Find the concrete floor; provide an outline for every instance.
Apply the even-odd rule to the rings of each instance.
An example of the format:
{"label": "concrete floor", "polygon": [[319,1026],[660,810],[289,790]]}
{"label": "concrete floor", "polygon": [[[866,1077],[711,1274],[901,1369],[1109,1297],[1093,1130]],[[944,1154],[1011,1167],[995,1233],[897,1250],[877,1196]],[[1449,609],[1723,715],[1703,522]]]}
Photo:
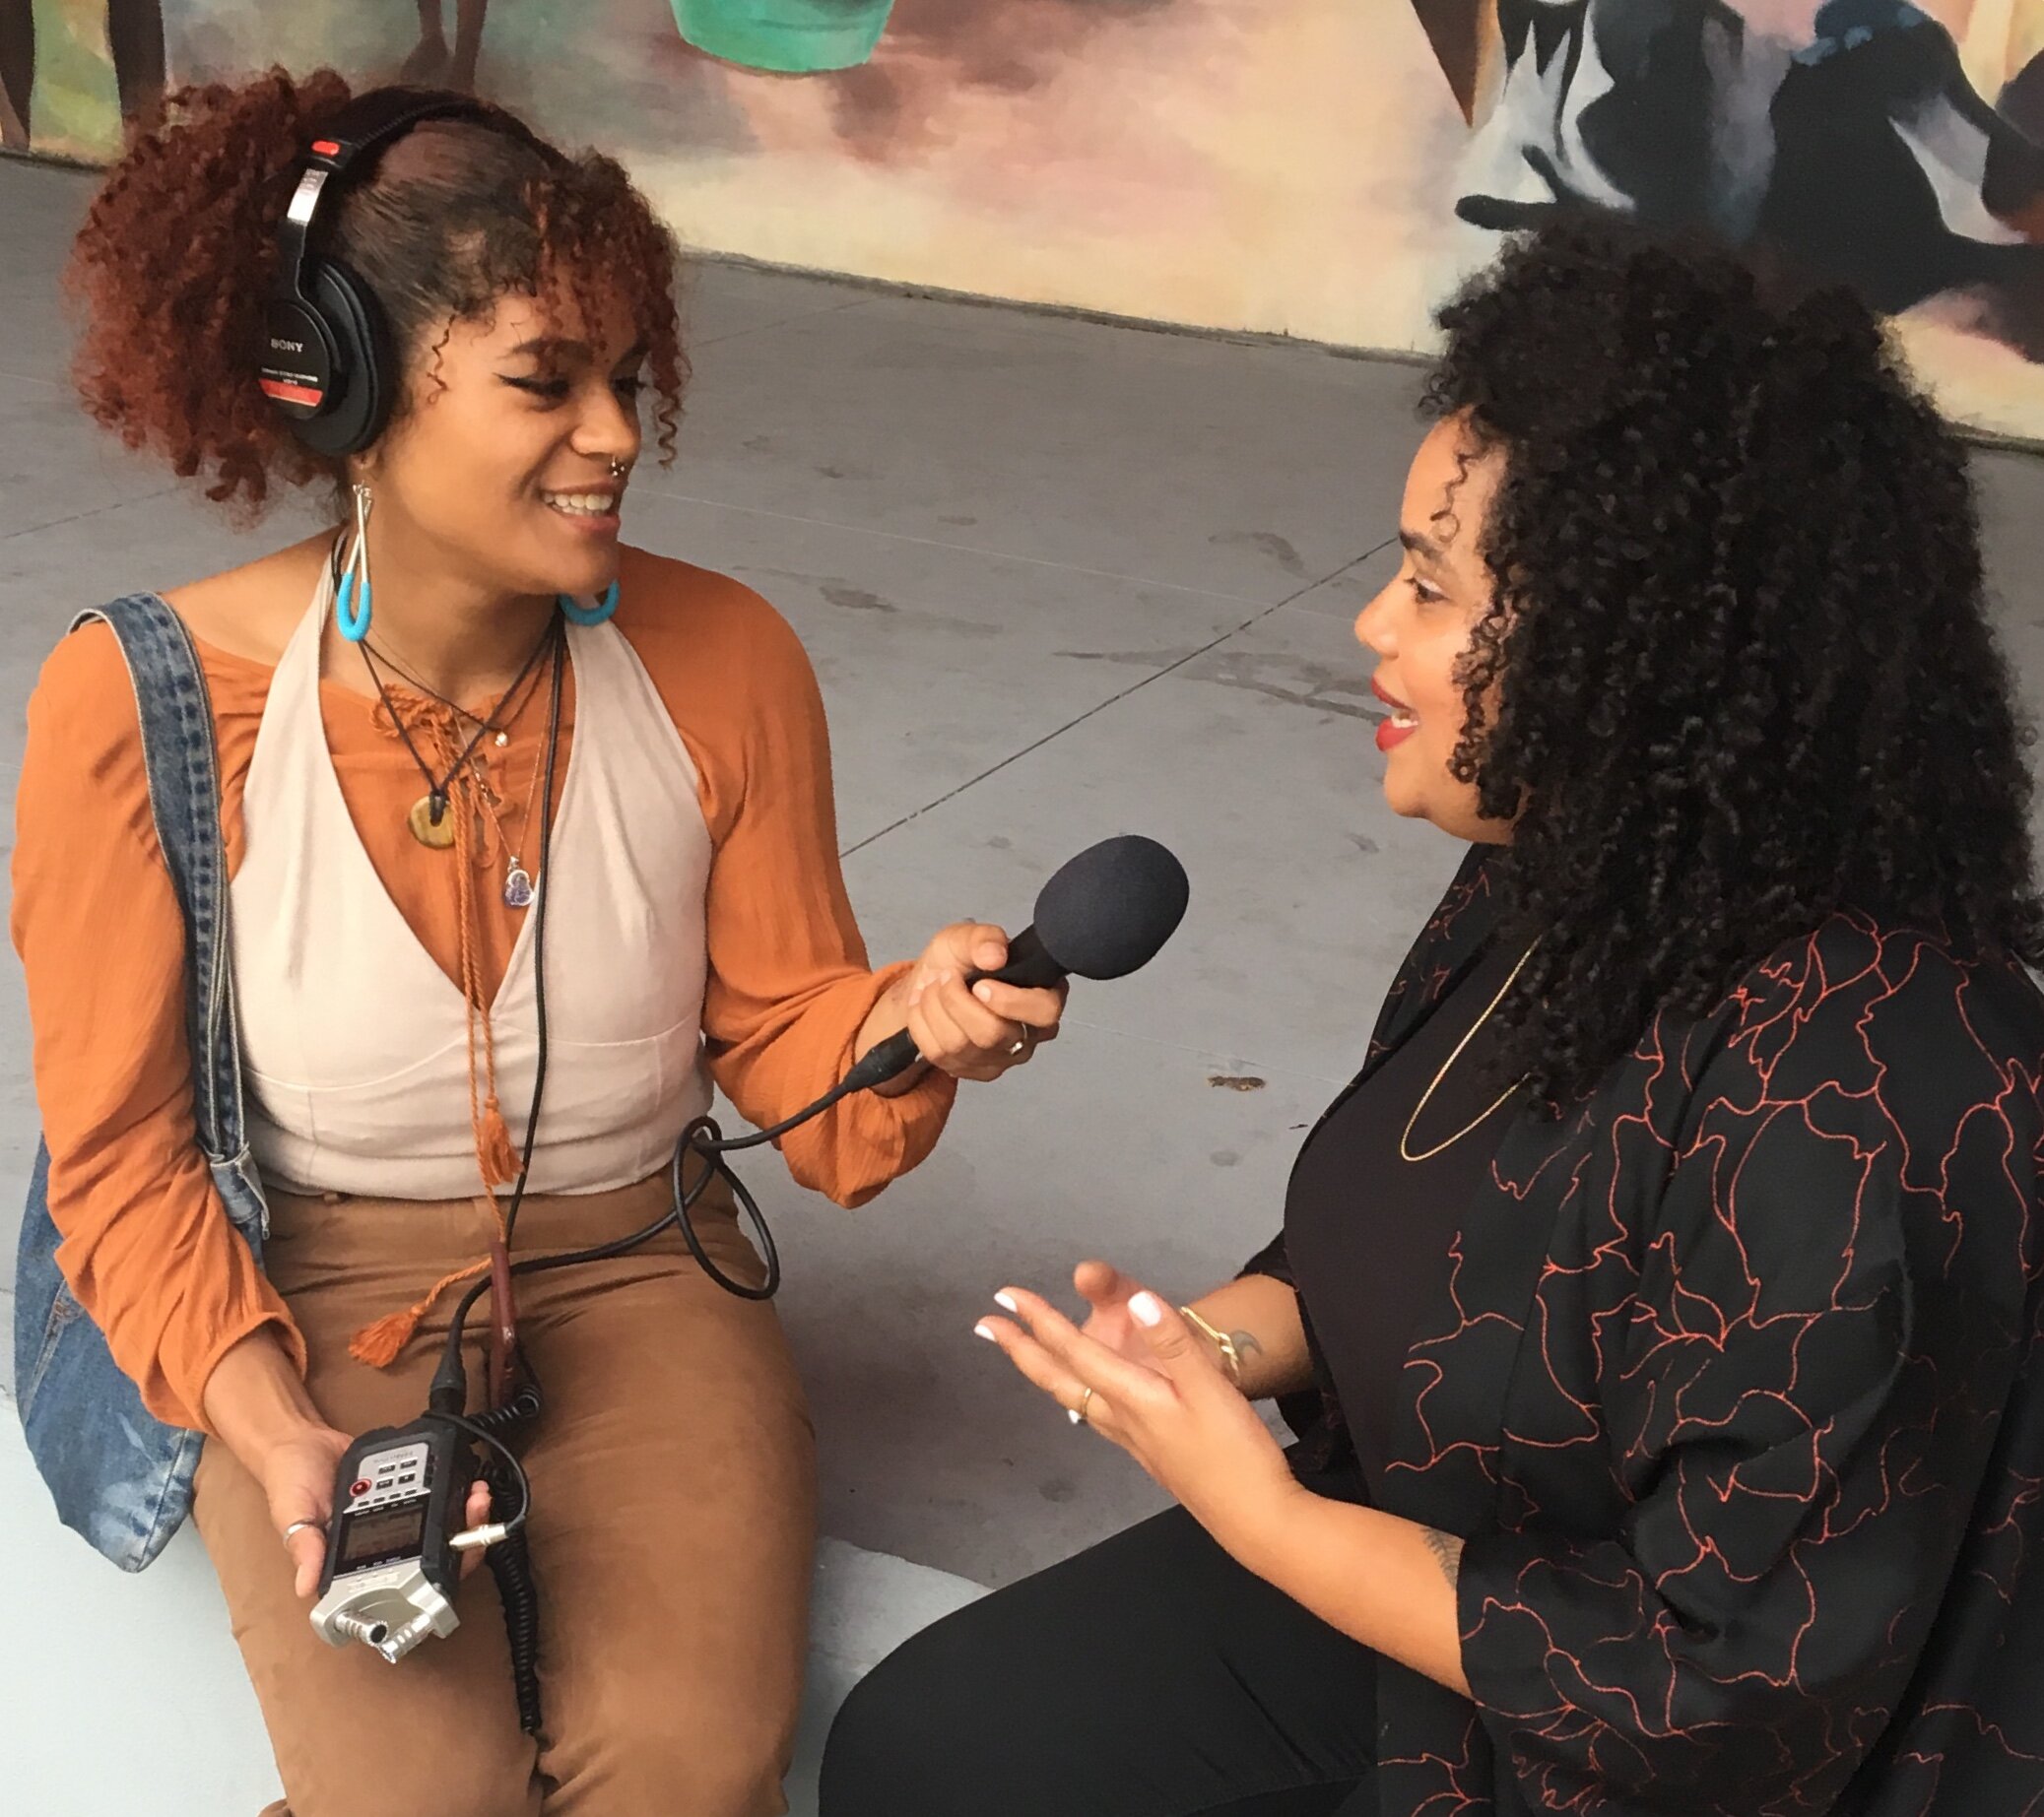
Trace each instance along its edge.
{"label": "concrete floor", "polygon": [[[814,655],[832,715],[846,876],[876,957],[908,953],[953,917],[1026,922],[1036,887],[1065,857],[1107,833],[1142,830],[1174,847],[1194,878],[1181,935],[1147,974],[1075,994],[1066,1039],[1019,1077],[965,1094],[946,1141],[928,1165],[856,1215],[796,1194],[769,1158],[749,1168],[788,1265],[781,1307],[810,1383],[823,1448],[827,1554],[818,1709],[895,1634],[967,1594],[1057,1559],[1160,1505],[1121,1454],[1073,1430],[969,1333],[993,1289],[1010,1278],[1055,1290],[1080,1257],[1103,1254],[1178,1296],[1221,1279],[1276,1227],[1284,1179],[1302,1130],[1357,1064],[1381,989],[1458,855],[1438,836],[1391,817],[1378,795],[1365,674],[1349,622],[1384,576],[1413,427],[1414,369],[1300,348],[1220,342],[884,293],[800,278],[710,266],[694,275],[690,305],[696,375],[677,467],[634,481],[627,535],[748,579],[790,616]],[[44,1760],[37,1817],[99,1816],[146,1770],[153,1810],[213,1814],[256,1802],[269,1782],[200,1556],[185,1554],[160,1584],[115,1582],[45,1518],[23,1462],[0,1437],[0,1513],[9,1578],[33,1587],[43,1657],[0,1662],[8,1757]],[[35,667],[76,609],[136,586],[165,586],[243,558],[293,524],[245,540],[82,421],[65,386],[54,279],[90,180],[68,172],[0,162],[0,782],[11,784]],[[193,1701],[165,1736],[210,1789],[181,1806],[152,1742],[82,1789],[75,1742],[108,1649],[136,1647],[134,1620]],[[2029,700],[2044,698],[2044,463],[1995,452],[1978,463],[2005,626]],[[35,1127],[19,980],[0,966],[0,1178],[25,1178]]]}

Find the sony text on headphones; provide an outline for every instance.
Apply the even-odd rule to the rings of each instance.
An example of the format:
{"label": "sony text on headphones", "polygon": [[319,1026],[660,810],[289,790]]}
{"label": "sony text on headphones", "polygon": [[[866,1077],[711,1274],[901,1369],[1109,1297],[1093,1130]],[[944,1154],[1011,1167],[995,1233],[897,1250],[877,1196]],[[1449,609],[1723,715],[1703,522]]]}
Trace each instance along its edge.
{"label": "sony text on headphones", "polygon": [[320,242],[346,179],[383,148],[424,120],[463,117],[518,134],[544,153],[547,149],[506,115],[466,96],[419,89],[386,88],[354,98],[308,150],[306,163],[278,232],[279,274],[265,316],[265,349],[259,374],[260,389],[291,422],[297,436],[315,453],[335,457],[358,452],[373,444],[388,421],[400,379],[383,311],[368,287],[343,264],[327,256]]}

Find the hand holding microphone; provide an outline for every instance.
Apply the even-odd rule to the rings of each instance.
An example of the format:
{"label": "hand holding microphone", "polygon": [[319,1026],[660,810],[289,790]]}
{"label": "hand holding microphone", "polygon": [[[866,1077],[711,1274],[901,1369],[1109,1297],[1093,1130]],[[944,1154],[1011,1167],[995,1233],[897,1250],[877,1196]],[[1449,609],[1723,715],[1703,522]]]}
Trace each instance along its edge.
{"label": "hand holding microphone", "polygon": [[[916,1058],[954,1077],[985,1082],[1027,1061],[1037,1046],[1056,1038],[1067,993],[1062,984],[1031,988],[1000,981],[998,974],[1009,958],[1009,937],[999,926],[960,922],[941,931],[878,1007],[871,1026],[880,1030],[895,1026],[914,1044]],[[917,1073],[912,1065],[877,1087],[883,1095],[909,1087]]]}
{"label": "hand holding microphone", "polygon": [[[924,1060],[960,1078],[989,1079],[1027,1059],[1035,1044],[1055,1036],[1070,974],[1100,980],[1121,977],[1149,962],[1176,930],[1187,906],[1189,887],[1182,866],[1166,848],[1137,834],[1102,841],[1067,863],[1044,886],[1036,901],[1034,924],[1010,942],[998,928],[963,923],[941,933],[904,983],[896,1011],[905,1025],[868,1050],[846,1080],[853,1088],[882,1087]],[[885,1001],[867,1026],[872,1029],[888,1012]]]}
{"label": "hand holding microphone", "polygon": [[[1175,931],[1186,910],[1190,887],[1182,866],[1168,850],[1151,839],[1130,835],[1103,841],[1064,865],[1037,896],[1034,924],[1010,942],[995,928],[963,923],[932,943],[946,961],[940,969],[970,963],[974,969],[952,977],[908,1006],[905,991],[891,1020],[887,997],[869,1017],[861,1042],[872,1042],[842,1079],[822,1097],[769,1127],[727,1138],[710,1116],[699,1117],[683,1132],[674,1156],[675,1209],[655,1226],[605,1248],[606,1254],[632,1247],[674,1222],[700,1265],[720,1284],[743,1299],[768,1299],[781,1278],[777,1254],[757,1203],[721,1157],[778,1140],[854,1093],[881,1088],[923,1062],[920,1036],[944,1044],[937,1063],[961,1076],[990,1077],[1025,1057],[1029,1041],[1018,1035],[1010,1048],[987,1048],[988,1018],[1005,1006],[1047,1014],[1047,1026],[1054,1029],[1067,976],[1115,979],[1148,964]],[[687,1213],[714,1172],[723,1172],[753,1228],[767,1269],[760,1285],[737,1280],[720,1269],[697,1240]],[[692,1157],[708,1162],[690,1187],[684,1173]],[[999,952],[1006,956],[998,971],[982,972],[976,963]],[[513,1265],[518,1267],[559,1265],[573,1256]],[[990,1004],[972,994],[980,984],[989,985]],[[951,1031],[937,1021],[943,1009]]]}

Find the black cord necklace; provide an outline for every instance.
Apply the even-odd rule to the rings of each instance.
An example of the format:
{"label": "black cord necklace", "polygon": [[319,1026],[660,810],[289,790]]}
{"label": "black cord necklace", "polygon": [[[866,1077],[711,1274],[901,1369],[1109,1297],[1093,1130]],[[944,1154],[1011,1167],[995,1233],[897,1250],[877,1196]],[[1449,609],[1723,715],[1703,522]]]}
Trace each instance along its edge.
{"label": "black cord necklace", "polygon": [[[361,642],[365,655],[370,655],[409,688],[472,725],[485,724],[485,716],[480,716],[466,706],[433,688],[365,636]],[[499,747],[509,743],[505,728],[522,709],[524,696],[519,695],[516,706],[505,712],[505,705],[517,692],[518,685],[515,681],[500,698],[489,719],[501,719],[495,741]],[[537,685],[536,678],[529,678],[529,685]]]}
{"label": "black cord necklace", "polygon": [[[444,774],[438,774],[427,763],[395,706],[365,640],[360,645],[368,674],[383,708],[428,786],[428,794],[411,807],[407,821],[416,840],[433,849],[446,849],[454,843],[453,823],[448,817],[449,791],[455,778],[467,767],[484,737],[500,731],[499,719],[513,702],[519,701],[542,658],[550,649],[559,652],[560,619],[553,616],[518,674],[488,718],[476,722],[476,728]],[[434,695],[444,705],[453,705]]]}

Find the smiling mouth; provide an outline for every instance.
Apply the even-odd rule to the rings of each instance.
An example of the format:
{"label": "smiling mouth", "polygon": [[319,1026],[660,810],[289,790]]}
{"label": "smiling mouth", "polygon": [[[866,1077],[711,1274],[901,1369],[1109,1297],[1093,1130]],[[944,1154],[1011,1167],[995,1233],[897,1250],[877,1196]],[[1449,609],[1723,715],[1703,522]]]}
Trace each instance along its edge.
{"label": "smiling mouth", "polygon": [[1391,726],[1402,731],[1417,729],[1419,722],[1417,713],[1408,705],[1389,692],[1374,676],[1370,683],[1372,694],[1391,710],[1388,721]]}
{"label": "smiling mouth", "polygon": [[588,489],[568,491],[542,491],[541,496],[549,508],[570,517],[605,517],[617,514],[622,494],[618,489]]}

